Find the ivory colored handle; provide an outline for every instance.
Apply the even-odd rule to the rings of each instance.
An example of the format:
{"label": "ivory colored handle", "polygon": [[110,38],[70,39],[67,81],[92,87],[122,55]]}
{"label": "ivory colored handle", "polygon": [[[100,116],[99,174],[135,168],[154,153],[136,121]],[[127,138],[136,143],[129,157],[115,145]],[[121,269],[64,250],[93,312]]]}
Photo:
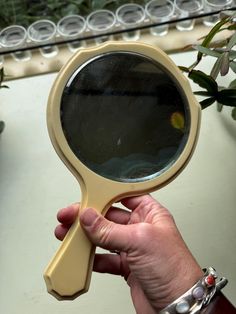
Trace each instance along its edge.
{"label": "ivory colored handle", "polygon": [[44,278],[47,286],[48,292],[60,300],[74,299],[81,294],[87,292],[90,282],[92,271],[95,248],[88,239],[81,227],[78,219],[70,229],[61,246],[52,260],[49,264],[44,274]]}

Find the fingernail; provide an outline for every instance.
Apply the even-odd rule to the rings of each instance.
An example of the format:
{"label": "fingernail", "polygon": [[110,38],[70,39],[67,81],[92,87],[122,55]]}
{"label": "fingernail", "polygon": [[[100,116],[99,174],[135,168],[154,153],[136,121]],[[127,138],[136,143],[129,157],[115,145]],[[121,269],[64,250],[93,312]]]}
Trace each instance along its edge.
{"label": "fingernail", "polygon": [[94,222],[95,220],[98,216],[97,212],[93,209],[91,208],[87,208],[89,209],[86,209],[81,213],[80,218],[81,223],[82,221],[83,226],[87,227],[91,226]]}

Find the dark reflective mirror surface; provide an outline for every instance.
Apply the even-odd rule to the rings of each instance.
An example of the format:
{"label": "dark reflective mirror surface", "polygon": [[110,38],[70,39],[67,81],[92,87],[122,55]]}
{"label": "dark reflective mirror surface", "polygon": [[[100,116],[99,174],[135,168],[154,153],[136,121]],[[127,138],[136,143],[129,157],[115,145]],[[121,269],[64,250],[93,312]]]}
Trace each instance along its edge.
{"label": "dark reflective mirror surface", "polygon": [[187,101],[179,84],[168,71],[155,61],[141,55],[129,52],[114,52],[99,56],[77,69],[68,82],[63,92],[61,103],[61,121],[63,130],[69,146],[80,161],[97,174],[113,180],[125,182],[135,182],[149,180],[159,175],[173,164],[180,155],[188,139],[190,120]]}

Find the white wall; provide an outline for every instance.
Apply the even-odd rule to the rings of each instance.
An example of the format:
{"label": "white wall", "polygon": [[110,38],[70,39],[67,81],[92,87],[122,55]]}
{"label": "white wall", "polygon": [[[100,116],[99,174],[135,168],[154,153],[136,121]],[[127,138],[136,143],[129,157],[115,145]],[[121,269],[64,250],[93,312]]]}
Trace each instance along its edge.
{"label": "white wall", "polygon": [[[0,312],[6,314],[44,314],[111,313],[134,313],[128,288],[121,278],[105,275],[93,274],[89,292],[72,302],[59,302],[47,294],[42,275],[45,267],[59,245],[52,232],[56,224],[56,214],[58,209],[80,199],[80,190],[78,184],[56,155],[49,140],[46,127],[45,114],[47,99],[55,74],[48,75],[8,82],[10,90],[0,90],[0,118],[6,122],[6,128],[0,139]],[[197,149],[189,165],[176,180],[161,190],[154,193],[154,196],[170,209],[187,243],[203,267],[212,265],[223,275],[229,278],[229,283],[224,292],[236,306],[236,166],[235,162],[236,150],[236,123],[229,116],[229,112],[219,113],[212,107],[203,112],[201,132]],[[171,56],[178,65],[189,65],[193,59],[192,53]],[[210,62],[206,61],[204,67],[208,68]]]}

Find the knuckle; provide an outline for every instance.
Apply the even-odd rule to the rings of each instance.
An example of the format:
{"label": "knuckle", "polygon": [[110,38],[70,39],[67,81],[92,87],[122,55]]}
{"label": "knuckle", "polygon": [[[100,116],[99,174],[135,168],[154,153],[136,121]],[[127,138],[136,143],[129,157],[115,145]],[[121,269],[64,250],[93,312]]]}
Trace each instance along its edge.
{"label": "knuckle", "polygon": [[155,216],[159,219],[157,220],[163,219],[161,220],[165,219],[167,222],[174,223],[175,225],[175,220],[173,216],[170,211],[163,206],[154,199],[152,198],[144,198],[142,204],[141,203],[141,208],[143,208],[144,213],[149,214],[153,215],[151,216]]}
{"label": "knuckle", "polygon": [[96,239],[97,244],[104,246],[109,246],[109,245],[111,241],[111,234],[114,227],[114,223],[112,222],[105,221],[103,217],[99,217],[94,223],[93,227],[94,233],[94,235]]}
{"label": "knuckle", "polygon": [[143,198],[140,204],[140,207],[143,209],[147,212],[155,210],[158,210],[159,209],[161,205],[160,204],[155,201],[157,200],[155,200],[149,196],[147,196]]}

